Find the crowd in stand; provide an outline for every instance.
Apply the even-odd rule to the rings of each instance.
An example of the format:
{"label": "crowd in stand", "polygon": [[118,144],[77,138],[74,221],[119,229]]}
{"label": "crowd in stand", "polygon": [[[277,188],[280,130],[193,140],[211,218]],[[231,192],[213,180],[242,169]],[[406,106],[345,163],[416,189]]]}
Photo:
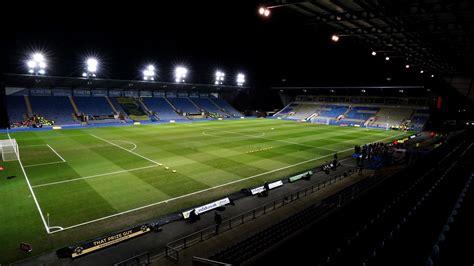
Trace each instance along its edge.
{"label": "crowd in stand", "polygon": [[54,125],[54,120],[49,120],[37,114],[27,118],[26,120],[18,122],[15,122],[10,125],[11,128],[25,127],[40,128],[44,126],[50,126]]}

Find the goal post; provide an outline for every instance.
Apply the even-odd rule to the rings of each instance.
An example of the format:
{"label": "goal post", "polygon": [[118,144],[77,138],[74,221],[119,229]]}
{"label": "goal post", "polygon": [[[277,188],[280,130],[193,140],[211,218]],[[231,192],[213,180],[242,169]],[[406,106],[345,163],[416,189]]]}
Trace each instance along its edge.
{"label": "goal post", "polygon": [[2,156],[2,160],[5,162],[11,161],[15,161],[19,160],[19,150],[18,145],[15,139],[8,139],[4,140],[0,140],[0,147]]}

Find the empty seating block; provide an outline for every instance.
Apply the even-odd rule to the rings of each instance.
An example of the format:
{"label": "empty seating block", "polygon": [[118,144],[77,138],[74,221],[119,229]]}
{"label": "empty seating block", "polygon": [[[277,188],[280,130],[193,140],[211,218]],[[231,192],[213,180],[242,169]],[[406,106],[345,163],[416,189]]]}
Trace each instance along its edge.
{"label": "empty seating block", "polygon": [[105,97],[75,97],[74,100],[79,111],[79,112],[84,113],[87,115],[96,116],[108,116],[113,115],[113,111],[106,99]]}
{"label": "empty seating block", "polygon": [[24,98],[24,96],[8,96],[6,97],[7,105],[7,110],[9,118],[10,123],[14,123],[24,121],[25,119],[25,115],[27,112],[26,104]]}
{"label": "empty seating block", "polygon": [[211,100],[213,101],[219,106],[227,113],[231,115],[231,116],[238,117],[242,116],[242,114],[233,107],[226,101],[224,99],[218,98],[212,98]]}
{"label": "empty seating block", "polygon": [[162,120],[174,120],[183,119],[183,117],[177,114],[165,99],[161,97],[157,97],[159,98],[143,98],[143,101],[150,110],[155,112],[158,117]]}
{"label": "empty seating block", "polygon": [[49,120],[53,120],[55,124],[75,124],[79,122],[74,119],[73,113],[75,113],[68,97],[64,96],[31,96],[29,97],[33,113],[44,117]]}
{"label": "empty seating block", "polygon": [[189,98],[168,98],[169,101],[173,104],[176,109],[182,112],[194,114],[200,113],[200,110],[197,109],[188,99]]}
{"label": "empty seating block", "polygon": [[221,111],[221,109],[212,102],[211,101],[209,98],[192,98],[191,100],[198,106],[208,112],[216,113],[223,116],[227,116],[229,115]]}

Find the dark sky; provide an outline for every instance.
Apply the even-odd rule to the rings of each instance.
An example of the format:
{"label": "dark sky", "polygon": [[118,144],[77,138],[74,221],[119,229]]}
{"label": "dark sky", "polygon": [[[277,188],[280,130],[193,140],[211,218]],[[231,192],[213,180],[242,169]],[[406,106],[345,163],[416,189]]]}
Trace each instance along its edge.
{"label": "dark sky", "polygon": [[27,10],[19,9],[17,19],[20,23],[8,23],[8,19],[1,19],[9,26],[9,31],[3,34],[5,48],[5,73],[25,73],[25,61],[28,55],[37,50],[43,51],[47,55],[49,75],[80,76],[86,55],[96,55],[101,61],[99,76],[106,78],[139,79],[142,68],[149,63],[154,63],[158,69],[160,80],[171,81],[174,67],[180,63],[190,69],[190,82],[212,82],[214,70],[221,69],[227,73],[228,82],[234,81],[236,73],[240,71],[246,74],[249,85],[256,86],[282,85],[281,80],[286,79],[286,84],[300,85],[351,84],[385,84],[387,76],[392,78],[392,83],[415,83],[420,81],[404,73],[401,62],[384,62],[383,57],[373,58],[368,50],[353,40],[346,39],[334,45],[329,39],[332,32],[307,28],[280,14],[276,9],[270,19],[263,19],[257,15],[258,1],[236,0],[215,1],[171,1],[172,5],[163,5],[161,1],[120,4],[116,3],[100,6],[91,3],[75,4],[64,3],[54,7],[41,4]]}

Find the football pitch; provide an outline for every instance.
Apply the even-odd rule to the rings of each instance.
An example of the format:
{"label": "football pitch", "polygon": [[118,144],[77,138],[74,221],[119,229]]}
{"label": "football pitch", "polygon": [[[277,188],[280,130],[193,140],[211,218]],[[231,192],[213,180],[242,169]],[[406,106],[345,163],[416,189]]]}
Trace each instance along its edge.
{"label": "football pitch", "polygon": [[[260,185],[264,182],[290,176],[331,160],[334,153],[338,152],[340,158],[353,152],[354,145],[390,140],[402,136],[404,132],[311,124],[272,119],[231,120],[75,129],[19,132],[10,133],[10,137],[17,140],[21,158],[19,162],[1,162],[4,168],[0,182],[0,212],[3,218],[0,224],[0,262],[5,263],[27,256],[17,249],[20,242],[33,243],[33,254],[37,254],[124,227],[155,218],[221,197],[244,188]],[[8,139],[7,133],[0,133],[2,139]]]}

